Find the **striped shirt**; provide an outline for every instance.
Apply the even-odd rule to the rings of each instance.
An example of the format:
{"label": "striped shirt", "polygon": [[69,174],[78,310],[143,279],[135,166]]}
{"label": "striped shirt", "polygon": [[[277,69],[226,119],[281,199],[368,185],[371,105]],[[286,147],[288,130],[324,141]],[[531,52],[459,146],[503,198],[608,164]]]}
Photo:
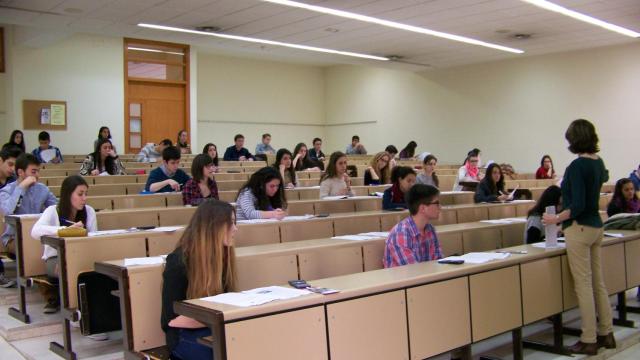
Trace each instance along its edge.
{"label": "striped shirt", "polygon": [[257,199],[250,189],[247,188],[241,191],[236,201],[236,220],[243,220],[260,219],[261,215],[260,210],[256,209]]}
{"label": "striped shirt", "polygon": [[442,258],[442,251],[433,225],[427,224],[424,229],[424,235],[419,231],[416,224],[410,215],[395,225],[391,231],[385,243],[385,249],[383,259],[383,263],[385,268],[393,267],[439,259]]}

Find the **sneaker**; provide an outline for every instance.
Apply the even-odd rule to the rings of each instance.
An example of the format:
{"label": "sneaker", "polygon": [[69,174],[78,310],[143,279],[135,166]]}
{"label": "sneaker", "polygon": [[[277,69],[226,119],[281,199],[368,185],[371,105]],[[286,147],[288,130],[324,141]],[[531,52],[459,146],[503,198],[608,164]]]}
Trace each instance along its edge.
{"label": "sneaker", "polygon": [[89,338],[95,341],[104,341],[109,339],[109,337],[107,333],[95,333],[97,334],[93,334],[86,336]]}
{"label": "sneaker", "polygon": [[15,280],[6,278],[4,273],[0,273],[0,287],[5,288],[10,288],[15,286],[16,282]]}
{"label": "sneaker", "polygon": [[46,305],[44,307],[44,313],[47,314],[51,314],[59,312],[61,307],[60,308],[60,303],[57,299],[53,298],[48,300]]}

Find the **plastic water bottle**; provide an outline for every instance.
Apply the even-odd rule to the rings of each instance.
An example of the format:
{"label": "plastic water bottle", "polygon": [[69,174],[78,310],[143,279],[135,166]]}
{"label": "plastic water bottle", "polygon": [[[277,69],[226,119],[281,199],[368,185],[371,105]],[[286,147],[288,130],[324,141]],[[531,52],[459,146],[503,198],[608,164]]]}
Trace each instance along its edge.
{"label": "plastic water bottle", "polygon": [[[554,248],[558,245],[557,241],[558,225],[556,224],[545,224],[545,248]],[[555,215],[556,213],[556,206],[547,206],[544,211],[548,214]]]}

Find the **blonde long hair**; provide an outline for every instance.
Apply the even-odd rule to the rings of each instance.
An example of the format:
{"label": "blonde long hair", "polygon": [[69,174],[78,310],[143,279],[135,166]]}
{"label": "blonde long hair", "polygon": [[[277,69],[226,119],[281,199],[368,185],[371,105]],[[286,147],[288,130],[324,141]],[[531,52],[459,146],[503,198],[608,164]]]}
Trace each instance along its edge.
{"label": "blonde long hair", "polygon": [[201,202],[179,241],[178,246],[183,250],[183,260],[186,266],[188,282],[187,299],[201,298],[235,290],[236,285],[235,253],[232,245],[228,246],[223,245],[234,222],[234,214],[233,207],[228,203],[212,199]]}
{"label": "blonde long hair", "polygon": [[[369,164],[375,173],[376,173],[380,180],[381,184],[387,184],[391,183],[391,169],[390,162],[391,156],[388,152],[384,151],[376,154],[371,160]],[[386,156],[389,160],[386,165],[381,171],[377,167],[377,163],[381,158]]]}

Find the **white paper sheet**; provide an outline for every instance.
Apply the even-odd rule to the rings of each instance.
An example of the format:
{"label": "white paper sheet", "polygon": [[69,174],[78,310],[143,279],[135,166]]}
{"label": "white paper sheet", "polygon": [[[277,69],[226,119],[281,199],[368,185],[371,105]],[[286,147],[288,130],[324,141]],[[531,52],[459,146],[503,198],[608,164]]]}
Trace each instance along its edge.
{"label": "white paper sheet", "polygon": [[368,236],[356,235],[342,235],[338,236],[335,236],[330,239],[343,240],[351,240],[358,241],[369,240],[373,238],[373,237]]}
{"label": "white paper sheet", "polygon": [[165,226],[163,227],[158,227],[151,229],[147,230],[149,231],[154,232],[167,232],[169,233],[186,228],[183,226]]}
{"label": "white paper sheet", "polygon": [[360,233],[357,235],[376,237],[387,237],[389,236],[389,232],[368,232],[366,233]]}
{"label": "white paper sheet", "polygon": [[201,300],[237,306],[244,307],[260,305],[277,300],[284,300],[312,293],[308,291],[276,286],[271,286],[244,291],[240,293],[226,293],[201,299]]}
{"label": "white paper sheet", "polygon": [[508,253],[498,253],[476,252],[472,252],[459,256],[452,256],[444,258],[450,260],[464,260],[465,263],[472,264],[480,264],[485,263],[491,261],[505,259],[511,255]]}
{"label": "white paper sheet", "polygon": [[115,229],[113,230],[106,230],[91,232],[88,233],[88,236],[100,236],[111,235],[122,234],[130,232],[129,230],[125,229]]}
{"label": "white paper sheet", "polygon": [[266,223],[279,221],[276,219],[251,219],[249,220],[238,220],[237,223],[242,224],[253,224]]}
{"label": "white paper sheet", "polygon": [[152,265],[163,264],[165,260],[165,257],[161,256],[156,256],[158,257],[151,257],[129,258],[125,258],[124,261],[124,266],[145,265]]}
{"label": "white paper sheet", "polygon": [[41,151],[40,154],[41,159],[46,163],[47,163],[51,161],[56,158],[56,153],[55,149],[48,149]]}
{"label": "white paper sheet", "polygon": [[558,245],[554,247],[546,247],[546,246],[545,242],[538,242],[540,243],[536,243],[532,244],[532,246],[538,248],[542,248],[547,249],[547,248],[551,249],[564,248],[566,247],[566,244],[562,242],[556,244]]}
{"label": "white paper sheet", "polygon": [[604,231],[604,235],[607,236],[611,237],[620,238],[624,237],[624,234],[619,233],[605,232]]}
{"label": "white paper sheet", "polygon": [[315,217],[315,215],[306,214],[308,215],[294,216],[286,216],[286,217],[282,219],[286,221],[290,221],[305,220],[310,219]]}
{"label": "white paper sheet", "polygon": [[327,196],[321,199],[322,200],[333,200],[346,199],[349,197],[347,196],[341,195],[343,196]]}

